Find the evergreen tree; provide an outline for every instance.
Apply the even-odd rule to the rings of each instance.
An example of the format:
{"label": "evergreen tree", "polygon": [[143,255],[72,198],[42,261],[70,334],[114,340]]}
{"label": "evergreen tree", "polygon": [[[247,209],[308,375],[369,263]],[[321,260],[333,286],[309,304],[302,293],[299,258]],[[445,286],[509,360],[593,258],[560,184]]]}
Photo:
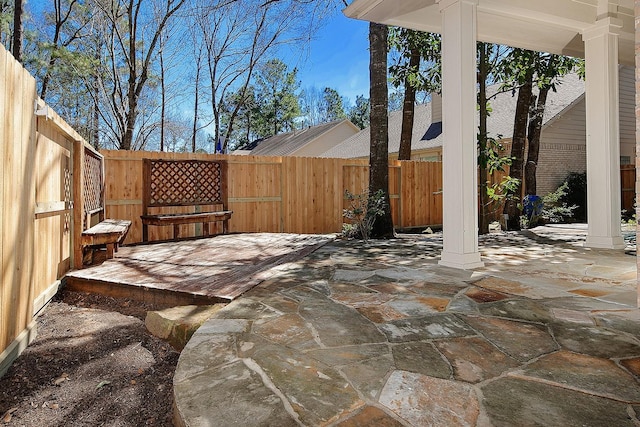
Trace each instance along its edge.
{"label": "evergreen tree", "polygon": [[258,69],[256,81],[256,96],[259,107],[256,119],[256,132],[259,137],[267,137],[294,129],[294,121],[301,113],[297,92],[299,85],[297,78],[297,68],[290,71],[285,63],[278,59],[271,59]]}
{"label": "evergreen tree", "polygon": [[346,116],[343,105],[342,98],[336,90],[325,86],[323,90],[322,101],[320,111],[322,119],[322,122],[326,123],[345,118]]}
{"label": "evergreen tree", "polygon": [[358,95],[356,98],[355,104],[349,111],[348,117],[350,121],[361,129],[368,127],[370,122],[370,104],[369,99],[365,98],[361,95]]}

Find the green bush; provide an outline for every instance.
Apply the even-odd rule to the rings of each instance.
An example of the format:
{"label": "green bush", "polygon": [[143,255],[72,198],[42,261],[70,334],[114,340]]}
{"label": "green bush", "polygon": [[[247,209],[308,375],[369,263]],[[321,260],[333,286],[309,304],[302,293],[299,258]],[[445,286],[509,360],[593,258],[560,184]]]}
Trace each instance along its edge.
{"label": "green bush", "polygon": [[560,198],[560,202],[566,204],[566,206],[575,206],[573,213],[573,220],[577,222],[587,222],[587,183],[586,172],[579,173],[575,172],[571,172],[565,180],[567,186],[565,195]]}
{"label": "green bush", "polygon": [[569,184],[566,180],[561,186],[557,188],[554,192],[550,193],[543,197],[543,205],[542,216],[545,222],[550,223],[557,223],[566,222],[573,219],[575,210],[579,207],[576,205],[569,205],[564,201],[568,194],[569,188]]}

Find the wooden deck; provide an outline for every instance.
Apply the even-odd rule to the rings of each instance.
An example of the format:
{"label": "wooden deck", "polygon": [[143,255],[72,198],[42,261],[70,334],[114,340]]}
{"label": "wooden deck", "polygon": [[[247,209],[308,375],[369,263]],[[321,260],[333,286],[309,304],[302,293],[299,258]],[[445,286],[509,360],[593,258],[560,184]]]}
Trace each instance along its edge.
{"label": "wooden deck", "polygon": [[125,247],[121,247],[116,258],[110,259],[99,265],[67,273],[66,285],[69,290],[97,293],[117,297],[128,298],[161,305],[209,304],[217,302],[229,302],[271,276],[270,269],[278,265],[300,259],[332,239],[326,235],[312,235],[258,233],[246,234],[221,235],[209,238],[158,243]]}

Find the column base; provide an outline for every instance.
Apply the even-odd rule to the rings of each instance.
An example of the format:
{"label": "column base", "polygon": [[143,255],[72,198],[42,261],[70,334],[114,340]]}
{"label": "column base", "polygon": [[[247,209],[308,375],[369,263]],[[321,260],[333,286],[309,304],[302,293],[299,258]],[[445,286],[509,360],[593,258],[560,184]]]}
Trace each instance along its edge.
{"label": "column base", "polygon": [[437,263],[440,265],[453,268],[465,270],[480,268],[484,267],[484,263],[481,261],[480,252],[474,252],[465,254],[461,254],[443,251],[441,254],[441,260]]}
{"label": "column base", "polygon": [[590,236],[588,235],[584,245],[585,247],[601,249],[625,249],[626,245],[623,238],[620,236]]}

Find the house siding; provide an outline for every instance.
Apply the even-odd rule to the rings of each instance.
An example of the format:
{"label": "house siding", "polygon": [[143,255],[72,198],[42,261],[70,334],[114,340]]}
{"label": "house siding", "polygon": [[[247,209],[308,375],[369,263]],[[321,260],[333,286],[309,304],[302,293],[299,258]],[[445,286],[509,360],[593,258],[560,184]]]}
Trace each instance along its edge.
{"label": "house siding", "polygon": [[[564,180],[570,172],[584,172],[586,168],[586,123],[585,100],[584,96],[556,120],[550,123],[542,132],[537,175],[537,190],[538,194],[544,195],[555,190]],[[619,92],[620,102],[620,156],[629,158],[632,162],[635,157],[635,76],[633,67],[620,67],[620,88]]]}
{"label": "house siding", "polygon": [[636,131],[635,112],[635,76],[633,67],[621,67],[620,72],[620,141],[621,145],[620,150],[620,155],[629,157],[632,163],[635,156]]}
{"label": "house siding", "polygon": [[584,97],[581,100],[555,121],[544,129],[542,133],[538,165],[536,176],[537,184],[537,193],[543,195],[553,191],[561,184],[570,172],[584,172],[586,168],[586,118]]}
{"label": "house siding", "polygon": [[336,145],[359,132],[359,130],[356,126],[351,124],[350,122],[345,121],[326,132],[294,152],[290,155],[302,157],[318,157]]}

